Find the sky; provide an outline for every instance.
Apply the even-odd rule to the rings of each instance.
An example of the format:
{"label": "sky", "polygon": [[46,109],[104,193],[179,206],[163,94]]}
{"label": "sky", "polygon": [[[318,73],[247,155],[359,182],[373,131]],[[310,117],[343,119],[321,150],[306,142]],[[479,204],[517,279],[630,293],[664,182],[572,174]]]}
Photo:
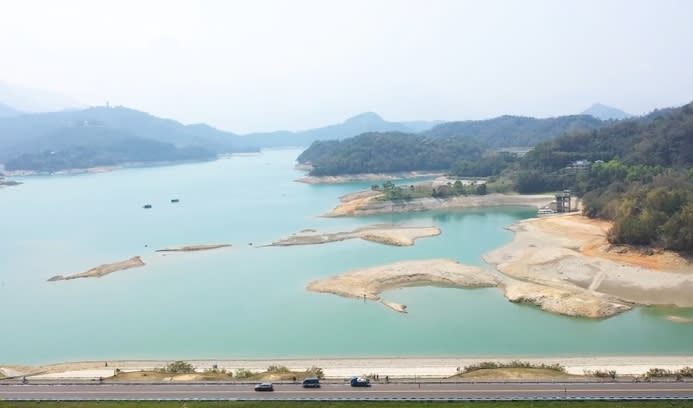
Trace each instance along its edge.
{"label": "sky", "polygon": [[360,112],[375,111],[388,120],[455,120],[482,119],[507,114],[543,117],[578,113],[597,101],[638,115],[661,107],[682,105],[693,100],[693,0],[474,1],[454,0],[288,0],[203,1],[153,0],[0,0],[0,80],[11,85],[52,91],[86,105],[123,105],[187,123],[203,122],[238,133],[283,129],[297,130],[337,123]]}

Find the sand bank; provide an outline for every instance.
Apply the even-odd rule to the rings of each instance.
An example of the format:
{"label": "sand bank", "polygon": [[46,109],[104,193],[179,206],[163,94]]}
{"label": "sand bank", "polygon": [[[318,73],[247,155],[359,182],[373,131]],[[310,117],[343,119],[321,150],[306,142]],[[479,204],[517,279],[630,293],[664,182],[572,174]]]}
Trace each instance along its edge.
{"label": "sand bank", "polygon": [[485,261],[495,265],[501,273],[522,283],[516,283],[510,280],[504,285],[507,298],[514,301],[525,301],[536,304],[547,310],[567,315],[591,317],[606,317],[628,310],[630,304],[649,305],[671,305],[693,308],[693,267],[684,259],[674,253],[665,252],[646,256],[635,250],[623,250],[613,251],[605,238],[611,224],[607,222],[592,220],[578,214],[570,214],[524,220],[509,227],[515,234],[512,242],[483,256]]}
{"label": "sand bank", "polygon": [[268,246],[285,246],[321,244],[340,241],[357,238],[388,245],[399,246],[412,246],[418,238],[430,237],[440,235],[441,231],[439,228],[433,226],[429,227],[414,227],[391,225],[372,225],[347,232],[325,233],[318,233],[313,229],[306,229],[301,232],[280,240],[274,242]]}
{"label": "sand bank", "polygon": [[497,282],[492,274],[481,268],[463,265],[456,261],[447,259],[436,259],[421,261],[404,261],[386,265],[354,270],[343,274],[311,282],[305,287],[310,291],[335,294],[341,296],[369,300],[380,301],[385,305],[398,312],[406,312],[406,305],[381,300],[381,293],[390,290],[404,287],[425,286],[465,287],[466,288],[495,286]]}
{"label": "sand bank", "polygon": [[538,208],[548,205],[554,197],[550,195],[493,194],[474,196],[460,196],[441,198],[423,198],[395,201],[385,201],[377,199],[383,194],[379,192],[363,195],[356,194],[340,197],[340,204],[332,210],[323,215],[327,217],[356,216],[438,210],[474,208],[501,206],[524,206]]}
{"label": "sand bank", "polygon": [[[537,364],[559,364],[564,366],[569,374],[583,375],[585,370],[615,370],[620,375],[642,375],[651,368],[661,368],[671,370],[677,370],[687,366],[693,366],[693,356],[617,356],[522,358],[501,358],[490,356],[482,356],[473,358],[466,357],[416,358],[326,358],[304,359],[267,359],[245,360],[240,359],[188,360],[200,373],[216,364],[218,368],[234,371],[241,368],[257,371],[265,371],[269,365],[283,365],[294,371],[304,371],[313,366],[322,368],[327,378],[334,379],[344,379],[355,375],[378,374],[381,378],[387,374],[391,378],[446,378],[457,374],[457,368],[479,363],[485,361],[506,362],[517,359]],[[15,375],[28,375],[31,379],[31,373],[50,376],[50,378],[91,378],[106,377],[109,372],[118,368],[125,372],[162,368],[171,361],[157,360],[108,361],[108,367],[104,367],[104,361],[65,363],[36,367],[20,367],[0,365],[0,371],[10,370]]]}
{"label": "sand bank", "polygon": [[81,278],[100,277],[107,275],[111,273],[132,268],[144,266],[145,264],[139,256],[136,256],[126,260],[114,263],[101,265],[90,269],[84,272],[74,274],[65,276],[61,275],[56,275],[47,280],[50,282],[64,280],[68,280]]}
{"label": "sand bank", "polygon": [[[414,171],[410,172],[382,173],[368,173],[328,176],[305,176],[294,181],[309,184],[338,184],[342,183],[370,181],[374,182],[392,180],[407,179],[421,177],[435,177],[440,176],[444,173],[436,172],[417,172]],[[307,167],[303,167],[300,169],[310,169]]]}
{"label": "sand bank", "polygon": [[197,245],[193,245],[178,247],[171,248],[157,249],[156,252],[189,252],[200,251],[211,250],[228,247],[231,247],[231,244],[201,244]]}

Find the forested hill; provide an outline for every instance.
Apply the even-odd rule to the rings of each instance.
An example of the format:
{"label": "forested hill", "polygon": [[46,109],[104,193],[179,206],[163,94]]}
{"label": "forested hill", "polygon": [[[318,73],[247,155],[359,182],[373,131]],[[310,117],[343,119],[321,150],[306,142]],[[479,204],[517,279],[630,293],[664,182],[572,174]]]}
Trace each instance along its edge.
{"label": "forested hill", "polygon": [[204,125],[185,125],[173,120],[159,118],[143,112],[122,107],[96,107],[83,110],[26,114],[0,119],[0,160],[9,169],[52,171],[63,169],[80,168],[90,165],[111,165],[131,161],[159,161],[208,159],[222,153],[257,150],[250,147],[240,136]]}
{"label": "forested hill", "polygon": [[603,125],[603,121],[588,115],[573,115],[542,119],[506,115],[488,120],[449,122],[437,126],[423,133],[427,137],[457,137],[484,144],[492,148],[507,147],[530,147],[564,133],[579,130],[586,130],[597,129]]}
{"label": "forested hill", "polygon": [[444,123],[424,132],[415,135],[400,132],[368,133],[340,141],[316,141],[297,158],[300,163],[309,163],[313,165],[312,175],[325,175],[424,170],[451,170],[460,162],[478,162],[483,152],[488,150],[507,147],[529,147],[539,142],[569,131],[595,129],[604,123],[590,116],[578,115],[543,119],[508,116],[482,121],[468,121]]}
{"label": "forested hill", "polygon": [[518,173],[513,175],[516,188],[521,192],[549,191],[570,188],[583,198],[583,210],[586,215],[614,220],[614,226],[609,235],[611,243],[637,244],[661,247],[684,251],[693,251],[693,131],[693,102],[680,108],[658,111],[639,119],[622,121],[594,131],[573,133],[539,145],[521,159]]}
{"label": "forested hill", "polygon": [[483,149],[481,145],[461,139],[444,137],[432,138],[420,135],[397,132],[386,133],[366,133],[340,141],[316,141],[298,157],[300,163],[310,163],[314,166],[311,174],[318,175],[351,174],[369,172],[391,172],[415,170],[434,170],[447,171],[459,160],[465,157],[476,160],[480,159]]}
{"label": "forested hill", "polygon": [[554,170],[562,168],[577,160],[606,161],[617,158],[627,164],[673,167],[690,167],[693,160],[693,103],[678,108],[655,111],[642,118],[620,121],[590,132],[574,132],[538,145],[523,158],[522,167],[540,170]]}

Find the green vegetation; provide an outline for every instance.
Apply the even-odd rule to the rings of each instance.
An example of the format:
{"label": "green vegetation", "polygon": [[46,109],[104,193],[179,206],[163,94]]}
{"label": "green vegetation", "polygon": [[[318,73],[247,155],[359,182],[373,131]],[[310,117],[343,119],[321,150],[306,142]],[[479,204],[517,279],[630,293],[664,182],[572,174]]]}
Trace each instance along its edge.
{"label": "green vegetation", "polygon": [[469,408],[666,408],[693,408],[693,401],[665,401],[501,401],[457,402],[381,401],[239,401],[90,401],[39,402],[25,401],[0,402],[0,408],[104,408],[231,408],[354,408],[358,407],[379,408],[407,408],[422,407]]}
{"label": "green vegetation", "polygon": [[680,108],[655,112],[643,118],[624,121],[590,132],[582,132],[566,135],[537,146],[522,159],[515,177],[515,185],[518,191],[524,193],[570,188],[579,195],[583,195],[584,215],[614,220],[614,226],[608,236],[610,243],[645,245],[683,251],[693,251],[693,119],[693,103]]}
{"label": "green vegetation", "polygon": [[685,367],[678,370],[670,370],[658,368],[652,368],[643,376],[647,379],[654,378],[661,378],[665,377],[674,378],[678,380],[685,378],[693,378],[693,367]]}
{"label": "green vegetation", "polygon": [[[547,122],[526,118],[502,117],[489,121],[445,123],[421,134],[391,133],[368,133],[341,141],[316,142],[297,159],[301,162],[313,164],[312,175],[327,175],[372,172],[389,172],[419,170],[444,171],[455,177],[486,177],[488,182],[469,187],[457,182],[430,191],[430,196],[437,197],[498,192],[542,193],[570,189],[576,195],[583,197],[584,215],[614,220],[614,226],[608,236],[610,243],[643,245],[680,251],[693,251],[693,107],[692,103],[679,108],[656,111],[644,117],[613,122],[599,128],[597,119],[585,120],[583,116],[558,118]],[[403,187],[387,183],[382,187],[384,200],[405,200],[428,196],[426,190],[416,187]],[[541,143],[522,157],[497,149],[510,145],[528,145],[568,131],[563,135]]]}
{"label": "green vegetation", "polygon": [[497,152],[498,148],[530,146],[568,131],[595,129],[602,125],[601,121],[589,116],[580,115],[545,119],[505,116],[489,120],[444,123],[419,134],[397,132],[375,133],[366,133],[340,141],[316,141],[297,158],[300,163],[309,163],[313,165],[312,176],[425,170],[432,171],[448,171],[457,176],[489,176],[498,175],[517,160],[515,154]]}
{"label": "green vegetation", "polygon": [[311,163],[313,167],[311,174],[317,176],[343,174],[394,172],[415,170],[432,171],[447,171],[461,158],[472,160],[480,160],[483,149],[480,144],[457,138],[432,138],[420,135],[396,132],[387,133],[366,133],[340,141],[316,141],[297,158],[300,163]]}
{"label": "green vegetation", "polygon": [[613,380],[616,378],[617,372],[614,370],[585,370],[584,373],[585,376],[590,376],[600,378],[609,378]]}
{"label": "green vegetation", "polygon": [[468,373],[474,371],[485,369],[512,368],[526,368],[547,369],[559,372],[565,372],[565,368],[559,364],[554,364],[534,363],[514,360],[509,362],[499,362],[487,361],[463,367],[460,373]]}
{"label": "green vegetation", "polygon": [[453,182],[451,181],[444,185],[434,187],[429,183],[406,185],[395,185],[392,181],[387,181],[381,185],[372,185],[371,189],[375,191],[382,191],[384,194],[376,199],[383,201],[387,201],[410,200],[420,198],[432,197],[439,198],[464,195],[486,195],[489,191],[485,181],[476,182],[475,180],[462,182],[460,179]]}
{"label": "green vegetation", "polygon": [[439,125],[423,134],[430,137],[454,137],[481,144],[493,148],[532,146],[567,132],[596,129],[603,126],[603,122],[591,116],[585,115],[572,115],[542,119],[507,115],[487,120],[450,122]]}
{"label": "green vegetation", "polygon": [[192,373],[195,371],[194,368],[191,364],[184,361],[177,361],[170,363],[165,366],[162,371],[166,373],[180,374],[187,373]]}

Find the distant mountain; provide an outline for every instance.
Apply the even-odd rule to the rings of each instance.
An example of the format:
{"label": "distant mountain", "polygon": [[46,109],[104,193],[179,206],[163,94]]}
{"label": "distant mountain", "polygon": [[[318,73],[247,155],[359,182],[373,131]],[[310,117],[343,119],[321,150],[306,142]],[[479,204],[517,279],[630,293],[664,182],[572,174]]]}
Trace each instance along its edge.
{"label": "distant mountain", "polygon": [[85,110],[27,114],[0,119],[0,162],[5,163],[8,170],[19,169],[50,171],[65,169],[118,164],[133,161],[162,161],[210,159],[221,153],[257,150],[248,146],[243,138],[232,133],[222,131],[203,124],[185,125],[173,120],[159,118],[146,113],[122,107],[94,107]]}
{"label": "distant mountain", "polygon": [[259,147],[302,146],[308,146],[316,140],[339,140],[369,132],[383,132],[392,131],[414,133],[429,129],[443,121],[427,121],[393,122],[386,121],[376,113],[366,112],[350,118],[342,123],[319,128],[296,132],[282,131],[263,133],[252,133],[244,136],[251,145]]}
{"label": "distant mountain", "polygon": [[617,108],[616,108],[598,103],[595,103],[587,109],[580,114],[585,115],[589,115],[601,120],[619,120],[627,118],[634,116],[627,113]]}
{"label": "distant mountain", "polygon": [[589,130],[598,128],[603,125],[602,121],[587,115],[572,115],[541,119],[529,117],[511,116],[506,115],[486,120],[451,122],[443,123],[421,134],[430,137],[449,137],[462,138],[469,141],[478,142],[493,148],[512,147],[530,147],[566,132],[577,130]]}
{"label": "distant mountain", "polygon": [[20,115],[18,114],[22,113],[8,105],[1,103],[0,104],[0,118],[13,116]]}
{"label": "distant mountain", "polygon": [[13,85],[0,81],[0,103],[12,106],[14,109],[25,112],[47,112],[78,108],[84,105],[76,100],[56,92],[27,88]]}

